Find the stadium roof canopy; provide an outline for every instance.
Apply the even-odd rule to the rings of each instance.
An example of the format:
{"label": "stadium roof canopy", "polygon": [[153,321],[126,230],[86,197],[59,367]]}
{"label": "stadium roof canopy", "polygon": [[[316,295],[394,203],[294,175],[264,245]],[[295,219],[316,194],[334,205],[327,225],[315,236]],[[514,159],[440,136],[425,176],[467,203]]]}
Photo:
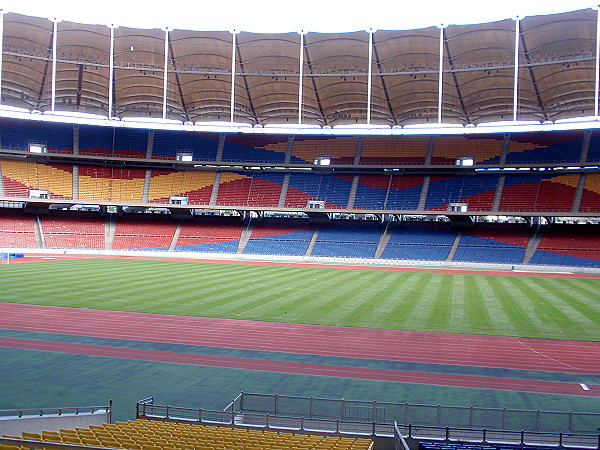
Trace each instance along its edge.
{"label": "stadium roof canopy", "polygon": [[265,33],[117,27],[52,20],[8,12],[3,15],[1,86],[1,105],[28,113],[83,113],[127,121],[141,118],[166,122],[208,124],[233,122],[247,126],[360,127],[365,125],[388,130],[427,124],[445,127],[516,121],[537,124],[583,118],[597,119],[597,49],[598,11],[591,9],[467,25],[430,26],[417,29],[356,31],[341,33],[309,32]]}

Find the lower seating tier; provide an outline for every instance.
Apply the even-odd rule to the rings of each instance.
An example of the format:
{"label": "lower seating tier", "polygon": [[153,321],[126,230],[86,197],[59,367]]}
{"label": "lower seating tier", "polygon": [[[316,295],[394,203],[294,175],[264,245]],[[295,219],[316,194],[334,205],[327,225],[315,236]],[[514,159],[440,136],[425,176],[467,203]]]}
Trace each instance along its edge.
{"label": "lower seating tier", "polygon": [[586,267],[600,267],[600,225],[554,225],[535,228],[522,224],[478,223],[469,227],[455,227],[449,222],[392,222],[385,224],[363,220],[335,220],[328,224],[313,224],[308,219],[272,218],[243,222],[239,216],[197,216],[181,219],[165,214],[148,214],[102,215],[96,211],[80,211],[52,210],[46,214],[28,214],[19,209],[0,209],[0,248],[24,248],[150,250],[185,252],[296,256],[332,257],[426,261],[449,261],[488,264],[523,264]]}

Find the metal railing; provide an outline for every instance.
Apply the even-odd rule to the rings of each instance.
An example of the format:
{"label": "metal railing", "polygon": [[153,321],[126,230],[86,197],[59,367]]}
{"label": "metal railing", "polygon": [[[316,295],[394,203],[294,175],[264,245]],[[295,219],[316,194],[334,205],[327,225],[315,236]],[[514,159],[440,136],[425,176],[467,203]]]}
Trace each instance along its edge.
{"label": "metal railing", "polygon": [[[600,449],[600,435],[596,433],[541,432],[520,430],[516,431],[487,428],[444,427],[408,424],[400,425],[395,422],[365,421],[346,419],[339,419],[296,416],[281,414],[272,414],[241,412],[236,410],[235,406],[239,401],[239,397],[220,411],[176,407],[167,405],[155,405],[152,398],[146,399],[137,403],[137,418],[167,420],[227,426],[261,428],[291,431],[333,433],[357,436],[384,437],[404,441],[398,435],[423,440],[435,440],[461,442],[510,444],[517,445],[533,445],[553,447],[576,447],[588,449]],[[406,450],[403,443],[399,450]]]}
{"label": "metal railing", "polygon": [[535,432],[570,433],[597,433],[600,425],[600,413],[508,409],[504,408],[468,407],[368,401],[291,396],[272,394],[242,393],[227,406],[240,413],[254,413],[315,418],[357,421],[375,421],[392,425],[396,421],[401,423],[425,426],[510,430],[523,430]]}
{"label": "metal railing", "polygon": [[400,430],[396,422],[394,425],[394,450],[410,450],[410,448],[406,442],[403,435]]}
{"label": "metal railing", "polygon": [[17,417],[17,418],[30,417],[41,417],[53,415],[54,416],[70,415],[89,414],[100,412],[108,412],[109,416],[109,421],[112,421],[112,399],[108,406],[98,406],[76,407],[46,408],[24,409],[6,409],[0,410],[0,418]]}
{"label": "metal railing", "polygon": [[407,437],[422,440],[453,442],[466,442],[490,444],[509,444],[523,446],[543,446],[547,447],[600,449],[600,434],[557,433],[547,432],[513,431],[490,429],[477,429],[446,427],[440,427],[405,425],[396,425],[399,433]]}
{"label": "metal railing", "polygon": [[273,414],[247,413],[240,413],[228,408],[220,411],[203,409],[187,408],[165,405],[155,405],[151,396],[150,398],[137,402],[136,413],[136,418],[153,419],[164,419],[168,420],[241,427],[280,429],[308,432],[322,432],[366,436],[376,436],[393,437],[393,424],[333,419],[278,416]]}

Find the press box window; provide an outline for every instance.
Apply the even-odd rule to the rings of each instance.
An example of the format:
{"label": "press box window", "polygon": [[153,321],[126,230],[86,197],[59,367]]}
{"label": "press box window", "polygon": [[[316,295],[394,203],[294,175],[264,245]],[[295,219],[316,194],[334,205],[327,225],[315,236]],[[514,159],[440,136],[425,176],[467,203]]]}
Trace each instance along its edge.
{"label": "press box window", "polygon": [[307,203],[307,207],[311,209],[324,209],[325,207],[325,201],[317,200],[308,200]]}
{"label": "press box window", "polygon": [[31,189],[29,192],[29,198],[46,199],[50,199],[49,192],[45,190],[39,190]]}
{"label": "press box window", "polygon": [[457,157],[456,161],[456,165],[461,166],[473,166],[474,164],[474,157],[466,156],[464,157]]}
{"label": "press box window", "polygon": [[450,211],[461,212],[467,212],[468,210],[468,204],[466,203],[450,203],[449,205],[449,209]]}
{"label": "press box window", "polygon": [[170,199],[169,203],[172,204],[187,205],[188,203],[188,197],[182,196],[171,196]]}
{"label": "press box window", "polygon": [[34,153],[47,153],[47,148],[45,145],[39,144],[29,144],[29,152]]}
{"label": "press box window", "polygon": [[178,152],[176,156],[176,160],[179,161],[188,162],[193,161],[193,154],[189,152]]}

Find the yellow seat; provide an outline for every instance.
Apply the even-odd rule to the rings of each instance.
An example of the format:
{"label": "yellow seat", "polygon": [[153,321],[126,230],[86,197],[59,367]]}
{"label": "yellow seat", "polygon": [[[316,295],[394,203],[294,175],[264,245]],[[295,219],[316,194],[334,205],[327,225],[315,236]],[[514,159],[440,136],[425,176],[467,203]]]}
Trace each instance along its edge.
{"label": "yellow seat", "polygon": [[118,448],[122,447],[120,443],[117,440],[108,438],[99,438],[100,446],[105,447],[116,448]]}
{"label": "yellow seat", "polygon": [[82,444],[81,440],[76,436],[69,435],[65,435],[61,433],[62,437],[62,441],[65,443],[71,444],[80,445]]}
{"label": "yellow seat", "polygon": [[77,436],[77,432],[75,430],[67,429],[60,429],[60,432],[61,436],[65,436],[67,435],[76,437]]}
{"label": "yellow seat", "polygon": [[24,432],[21,434],[23,435],[23,439],[34,440],[41,440],[41,435],[36,433]]}
{"label": "yellow seat", "polygon": [[0,450],[19,450],[27,448],[16,445],[4,444],[0,444]]}

